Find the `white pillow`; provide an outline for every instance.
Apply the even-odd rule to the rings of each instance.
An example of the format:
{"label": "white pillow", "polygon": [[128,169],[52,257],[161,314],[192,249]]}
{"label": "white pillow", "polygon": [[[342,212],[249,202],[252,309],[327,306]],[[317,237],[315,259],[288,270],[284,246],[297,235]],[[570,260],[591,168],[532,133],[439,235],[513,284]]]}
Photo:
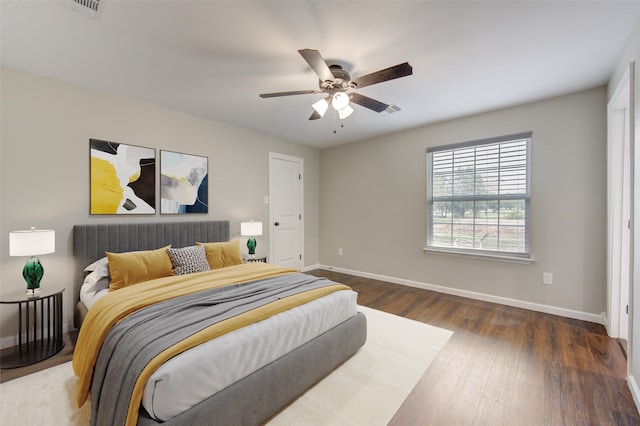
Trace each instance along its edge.
{"label": "white pillow", "polygon": [[85,268],[84,269],[85,272],[92,272],[99,268],[101,266],[106,265],[108,262],[107,256],[97,260]]}
{"label": "white pillow", "polygon": [[95,292],[99,290],[108,288],[111,280],[108,266],[108,262],[103,262],[92,272],[86,276],[82,285],[87,287],[86,290],[88,292]]}

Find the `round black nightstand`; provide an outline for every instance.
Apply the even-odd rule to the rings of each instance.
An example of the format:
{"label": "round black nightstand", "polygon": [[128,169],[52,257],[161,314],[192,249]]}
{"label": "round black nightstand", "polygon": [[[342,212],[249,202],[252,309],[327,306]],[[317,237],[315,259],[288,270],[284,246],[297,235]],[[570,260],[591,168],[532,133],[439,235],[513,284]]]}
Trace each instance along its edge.
{"label": "round black nightstand", "polygon": [[63,300],[62,295],[65,288],[44,288],[33,296],[25,294],[24,290],[18,291],[0,296],[0,304],[17,304],[19,318],[18,345],[12,348],[12,350],[0,356],[0,368],[5,369],[21,367],[33,364],[48,358],[61,351],[64,346],[62,327]]}
{"label": "round black nightstand", "polygon": [[246,258],[247,262],[258,262],[267,263],[267,257],[266,256],[262,257]]}

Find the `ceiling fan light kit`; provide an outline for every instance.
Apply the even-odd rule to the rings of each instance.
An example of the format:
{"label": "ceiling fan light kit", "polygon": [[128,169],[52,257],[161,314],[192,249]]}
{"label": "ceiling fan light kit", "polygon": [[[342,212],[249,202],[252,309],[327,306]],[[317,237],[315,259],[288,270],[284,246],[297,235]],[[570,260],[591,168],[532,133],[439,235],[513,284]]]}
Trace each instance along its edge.
{"label": "ceiling fan light kit", "polygon": [[325,99],[321,99],[313,104],[312,105],[313,109],[321,116],[319,117],[323,117],[327,110],[329,106],[329,101],[326,99],[332,99],[329,97]]}
{"label": "ceiling fan light kit", "polygon": [[354,111],[353,108],[348,105],[346,105],[346,106],[338,111],[339,117],[340,119],[344,119],[350,116],[353,112]]}
{"label": "ceiling fan light kit", "polygon": [[312,104],[313,112],[308,120],[316,120],[322,118],[331,104],[338,113],[340,119],[344,119],[350,116],[353,112],[350,102],[354,103],[376,112],[380,113],[388,109],[389,105],[355,92],[346,93],[347,91],[356,89],[398,78],[412,75],[412,66],[407,62],[372,73],[352,79],[349,73],[337,64],[328,65],[318,50],[309,49],[300,49],[300,54],[319,77],[319,90],[303,90],[260,94],[260,98],[265,98],[307,94],[326,93],[326,97]]}
{"label": "ceiling fan light kit", "polygon": [[349,102],[349,98],[347,94],[343,92],[336,92],[333,96],[333,103],[332,101],[333,106],[336,111],[339,111],[348,106]]}

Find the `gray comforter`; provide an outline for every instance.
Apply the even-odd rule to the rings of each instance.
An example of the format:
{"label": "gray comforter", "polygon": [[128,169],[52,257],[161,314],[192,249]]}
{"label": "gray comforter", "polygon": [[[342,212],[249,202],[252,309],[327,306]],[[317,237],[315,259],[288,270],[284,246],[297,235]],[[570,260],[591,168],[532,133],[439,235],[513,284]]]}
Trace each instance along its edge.
{"label": "gray comforter", "polygon": [[92,405],[91,425],[121,425],[125,423],[128,407],[137,378],[148,363],[159,353],[186,338],[216,323],[238,315],[282,298],[313,289],[336,284],[326,279],[300,274],[291,274],[274,278],[213,289],[180,297],[159,303],[140,310],[128,316],[116,324],[109,333],[100,351],[95,368],[91,389]]}

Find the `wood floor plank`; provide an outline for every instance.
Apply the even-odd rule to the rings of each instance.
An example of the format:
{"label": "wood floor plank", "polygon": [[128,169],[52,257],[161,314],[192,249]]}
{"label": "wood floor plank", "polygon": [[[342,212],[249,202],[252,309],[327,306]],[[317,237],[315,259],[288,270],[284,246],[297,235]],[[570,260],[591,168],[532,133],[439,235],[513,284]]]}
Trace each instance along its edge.
{"label": "wood floor plank", "polygon": [[485,426],[508,425],[509,411],[509,407],[505,406],[502,402],[486,398],[482,398],[479,404],[473,421],[471,424],[474,426]]}
{"label": "wood floor plank", "polygon": [[517,379],[506,424],[512,425],[533,426],[544,425],[544,386],[530,381]]}
{"label": "wood floor plank", "polygon": [[453,397],[449,399],[449,401],[439,419],[439,424],[472,424],[483,396],[484,385],[490,373],[489,369],[483,368],[487,358],[493,358],[484,353],[474,357],[468,358],[465,372],[459,381]]}
{"label": "wood floor plank", "polygon": [[[388,425],[433,424],[442,424],[441,419],[446,413],[446,408],[452,398],[456,398],[460,383],[467,372],[468,359],[450,356],[428,369],[423,378],[416,386],[403,405],[411,406],[419,403],[423,409],[419,411],[413,410],[400,410],[401,416],[396,415]],[[434,389],[439,390],[434,393]]]}
{"label": "wood floor plank", "polygon": [[[489,374],[487,375],[482,394],[484,398],[493,401],[503,407],[510,407],[517,383],[518,358],[515,347],[504,342],[497,342],[493,344],[495,355],[489,368]],[[476,368],[484,368],[481,364]]]}
{"label": "wood floor plank", "polygon": [[615,340],[609,338],[605,335],[593,333],[587,333],[588,344],[588,348],[593,361],[592,365],[596,372],[600,374],[607,375],[624,379],[626,370],[627,361],[625,357],[620,357],[614,355],[619,347]]}

